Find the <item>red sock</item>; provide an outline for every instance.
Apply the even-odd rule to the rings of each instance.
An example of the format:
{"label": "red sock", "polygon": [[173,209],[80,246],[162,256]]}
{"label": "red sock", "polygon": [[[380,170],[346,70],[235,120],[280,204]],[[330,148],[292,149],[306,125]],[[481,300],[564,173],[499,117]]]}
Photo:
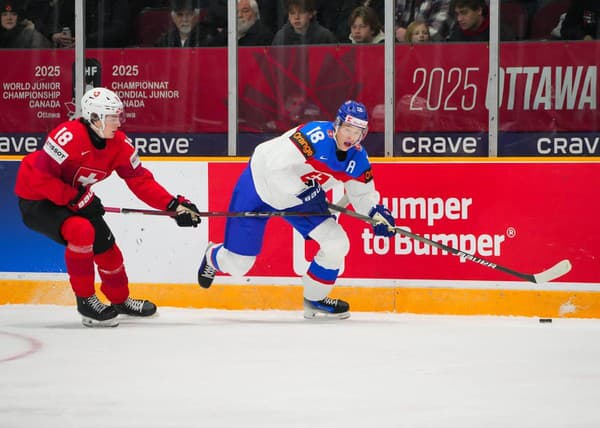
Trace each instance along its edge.
{"label": "red sock", "polygon": [[94,280],[94,262],[93,245],[95,234],[95,230],[89,221],[84,218],[75,216],[67,219],[63,224],[61,228],[61,234],[67,242],[67,247],[65,251],[65,260],[67,272],[69,275],[70,283],[76,296],[83,297],[89,297],[95,293]]}
{"label": "red sock", "polygon": [[110,249],[100,254],[95,254],[95,261],[98,267],[98,271],[102,281],[101,290],[106,297],[113,303],[118,304],[123,303],[129,295],[128,283],[128,279],[123,262],[122,253],[115,243]]}

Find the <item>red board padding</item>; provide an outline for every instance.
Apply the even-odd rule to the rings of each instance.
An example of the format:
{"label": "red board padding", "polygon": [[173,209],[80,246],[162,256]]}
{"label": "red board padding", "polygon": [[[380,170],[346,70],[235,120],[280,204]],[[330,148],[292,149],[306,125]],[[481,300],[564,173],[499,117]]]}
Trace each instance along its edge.
{"label": "red board padding", "polygon": [[[486,259],[525,273],[537,273],[566,258],[572,262],[573,270],[558,281],[594,283],[600,282],[598,259],[600,252],[600,224],[597,220],[600,206],[595,194],[600,172],[596,163],[413,163],[374,163],[375,182],[385,204],[392,210],[398,226],[409,228],[413,232],[464,250]],[[342,277],[347,278],[461,280],[489,280],[508,281],[516,279],[501,272],[449,255],[398,235],[388,243],[383,238],[372,239],[370,225],[343,215],[339,218],[351,239],[351,248]],[[314,255],[315,245],[311,242],[293,249],[292,228],[279,217],[269,221],[262,252],[250,274],[258,276],[295,276],[303,272],[294,272],[294,257],[308,259]],[[226,210],[233,187],[245,163],[214,163],[209,165],[209,210]],[[223,240],[225,219],[210,218],[209,239],[219,242]]]}

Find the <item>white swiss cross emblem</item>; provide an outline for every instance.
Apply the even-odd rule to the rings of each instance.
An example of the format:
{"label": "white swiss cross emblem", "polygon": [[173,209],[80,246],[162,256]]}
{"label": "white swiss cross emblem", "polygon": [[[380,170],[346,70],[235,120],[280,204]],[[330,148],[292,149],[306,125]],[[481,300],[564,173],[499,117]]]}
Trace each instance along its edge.
{"label": "white swiss cross emblem", "polygon": [[86,187],[96,183],[106,178],[107,174],[103,171],[90,169],[91,168],[81,167],[77,172],[73,178],[74,187],[78,187],[81,186]]}
{"label": "white swiss cross emblem", "polygon": [[96,177],[96,173],[90,173],[89,176],[79,176],[77,180],[77,181],[85,187],[92,184],[96,183],[98,180]]}

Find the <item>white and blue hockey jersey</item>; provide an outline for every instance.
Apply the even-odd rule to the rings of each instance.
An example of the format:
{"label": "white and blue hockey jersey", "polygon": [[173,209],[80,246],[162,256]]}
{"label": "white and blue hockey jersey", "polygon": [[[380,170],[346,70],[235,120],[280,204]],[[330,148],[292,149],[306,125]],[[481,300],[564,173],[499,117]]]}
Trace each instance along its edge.
{"label": "white and blue hockey jersey", "polygon": [[372,170],[366,151],[359,145],[351,148],[339,160],[336,150],[334,123],[323,121],[313,121],[292,129],[277,137],[264,142],[257,146],[250,160],[250,166],[256,190],[262,200],[273,207],[282,210],[298,205],[301,201],[295,196],[306,188],[304,183],[309,179],[317,179],[324,189],[328,190],[337,182],[342,182],[347,196],[357,212],[366,215],[373,206],[379,203],[380,196],[374,186]]}

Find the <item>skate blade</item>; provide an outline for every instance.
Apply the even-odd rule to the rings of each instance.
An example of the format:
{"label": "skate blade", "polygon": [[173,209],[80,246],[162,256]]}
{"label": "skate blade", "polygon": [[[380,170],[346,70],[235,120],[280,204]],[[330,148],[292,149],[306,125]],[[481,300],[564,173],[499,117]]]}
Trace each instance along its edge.
{"label": "skate blade", "polygon": [[88,317],[82,316],[82,323],[85,327],[96,328],[108,328],[117,327],[119,324],[117,317],[107,320],[101,321],[93,319]]}
{"label": "skate blade", "polygon": [[129,319],[133,320],[133,319],[137,320],[150,319],[159,318],[160,316],[158,311],[155,312],[155,313],[149,316],[135,315],[120,313],[118,314],[118,318],[125,320]]}
{"label": "skate blade", "polygon": [[348,319],[350,316],[350,312],[336,313],[331,313],[312,310],[305,310],[303,315],[305,319],[312,320],[335,320]]}

